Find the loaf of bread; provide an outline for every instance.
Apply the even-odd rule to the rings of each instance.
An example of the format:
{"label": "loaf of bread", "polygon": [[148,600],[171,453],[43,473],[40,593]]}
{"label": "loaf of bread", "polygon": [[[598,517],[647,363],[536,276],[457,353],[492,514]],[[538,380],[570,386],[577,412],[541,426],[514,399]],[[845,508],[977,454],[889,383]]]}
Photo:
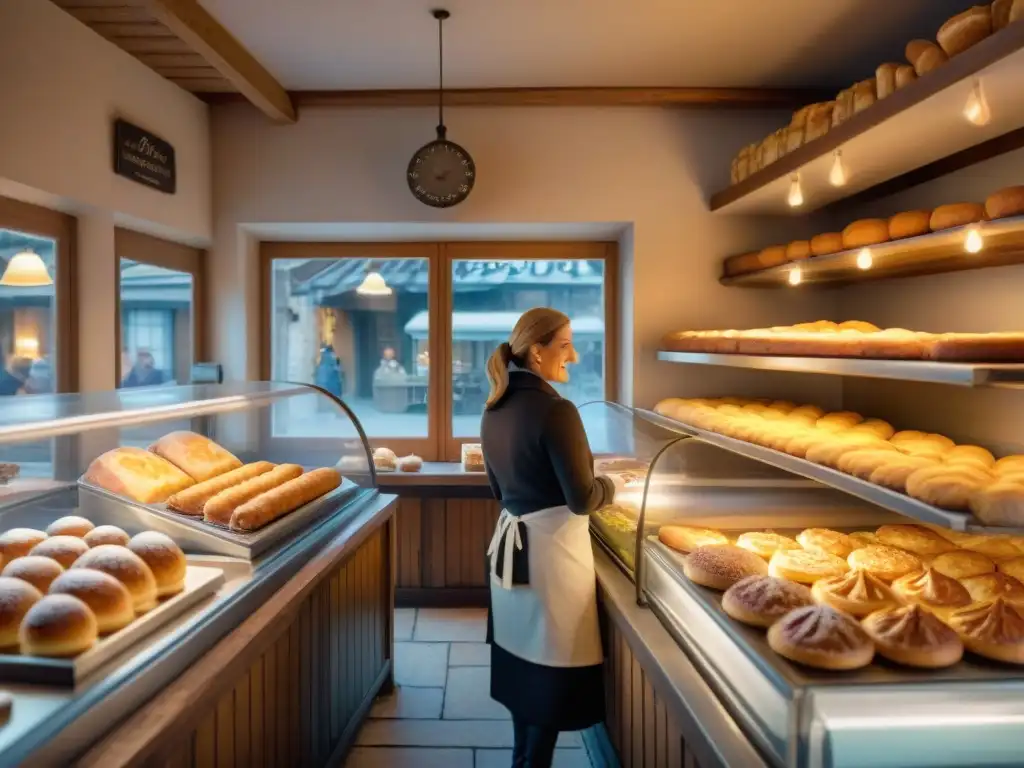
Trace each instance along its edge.
{"label": "loaf of bread", "polygon": [[232,516],[237,508],[260,495],[276,488],[302,475],[303,469],[297,464],[282,464],[267,472],[218,492],[206,502],[203,508],[203,517],[205,521],[221,525],[229,525]]}
{"label": "loaf of bread", "polygon": [[916,71],[912,65],[902,64],[898,66],[895,75],[895,86],[897,90],[901,89],[917,80],[917,75]]}
{"label": "loaf of bread", "polygon": [[896,73],[900,65],[893,63],[882,63],[876,70],[875,83],[876,81],[876,96],[878,100],[884,99],[896,91]]}
{"label": "loaf of bread", "polygon": [[954,203],[940,206],[933,211],[930,221],[930,230],[938,231],[981,221],[985,218],[985,210],[983,206],[977,203]]}
{"label": "loaf of bread", "polygon": [[794,151],[804,144],[805,126],[790,125],[785,131],[786,137],[784,152],[787,154]]}
{"label": "loaf of bread", "polygon": [[852,112],[855,113],[862,111],[875,103],[877,98],[876,93],[876,83],[875,78],[870,78],[859,82],[853,86],[852,108]]}
{"label": "loaf of bread", "polygon": [[337,488],[342,482],[341,476],[335,469],[321,468],[306,473],[252,499],[236,509],[230,518],[230,526],[233,530],[252,531],[262,527]]}
{"label": "loaf of bread", "polygon": [[1014,0],[994,0],[991,5],[991,14],[993,33],[1006,27],[1009,23],[1011,10],[1014,4]]}
{"label": "loaf of bread", "polygon": [[140,448],[130,446],[117,448],[102,454],[90,464],[84,476],[86,482],[143,504],[161,503],[173,494],[195,484],[194,479],[169,461],[155,454]]}
{"label": "loaf of bread", "polygon": [[807,115],[807,122],[804,133],[804,143],[807,143],[827,133],[830,129],[835,101],[830,101],[811,105]]}
{"label": "loaf of bread", "polygon": [[164,436],[150,447],[150,451],[172,463],[191,477],[197,482],[202,482],[211,478],[242,466],[242,462],[238,458],[216,443],[201,435],[187,431],[175,431]]}
{"label": "loaf of bread", "polygon": [[207,501],[218,493],[253,478],[272,470],[275,465],[269,462],[262,461],[245,465],[197,484],[175,494],[167,500],[168,508],[186,515],[195,516],[202,516],[204,507]]}
{"label": "loaf of bread", "polygon": [[813,237],[810,242],[811,251],[814,256],[822,256],[837,253],[843,250],[843,235],[840,233],[822,233]]}
{"label": "loaf of bread", "polygon": [[784,126],[775,132],[778,144],[778,148],[777,159],[780,159],[786,155],[788,151],[789,131],[790,126]]}
{"label": "loaf of bread", "polygon": [[775,246],[770,246],[764,249],[760,253],[759,260],[763,268],[768,268],[780,265],[786,262],[786,246],[780,245]]}
{"label": "loaf of bread", "polygon": [[941,26],[937,34],[937,40],[943,51],[950,57],[954,56],[966,50],[992,34],[992,11],[989,5],[982,5],[973,7],[951,18]]}
{"label": "loaf of bread", "polygon": [[764,268],[760,260],[760,251],[727,257],[723,263],[723,271],[725,276],[734,276],[757,271]]}
{"label": "loaf of bread", "polygon": [[779,158],[779,138],[777,133],[773,133],[764,139],[761,144],[761,152],[759,168],[764,168],[773,163]]}
{"label": "loaf of bread", "polygon": [[930,41],[917,39],[908,43],[905,49],[905,54],[908,61],[913,66],[917,76],[920,77],[932,71],[948,61],[948,57],[939,46]]}
{"label": "loaf of bread", "polygon": [[1012,186],[994,192],[985,201],[985,212],[988,219],[997,219],[1024,214],[1024,186]]}
{"label": "loaf of bread", "polygon": [[980,334],[942,334],[935,338],[930,347],[930,359],[948,362],[1015,362],[1024,361],[1024,333],[984,333]]}
{"label": "loaf of bread", "polygon": [[835,105],[832,111],[831,127],[834,128],[846,121],[852,113],[853,103],[853,88],[842,90],[835,99]]}
{"label": "loaf of bread", "polygon": [[864,219],[849,224],[842,233],[842,243],[844,249],[854,249],[886,242],[889,238],[888,222],[881,219]]}
{"label": "loaf of bread", "polygon": [[789,243],[786,247],[786,261],[796,261],[805,259],[810,257],[811,253],[810,246],[810,242],[806,240],[800,240]]}
{"label": "loaf of bread", "polygon": [[923,210],[917,210],[897,213],[888,220],[888,232],[890,241],[927,234],[930,230],[931,211]]}

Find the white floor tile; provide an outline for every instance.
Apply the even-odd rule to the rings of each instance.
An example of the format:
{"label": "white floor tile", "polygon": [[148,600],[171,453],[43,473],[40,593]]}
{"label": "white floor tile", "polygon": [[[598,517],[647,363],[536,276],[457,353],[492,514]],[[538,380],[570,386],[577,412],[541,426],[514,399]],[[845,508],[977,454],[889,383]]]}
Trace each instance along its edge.
{"label": "white floor tile", "polygon": [[[502,750],[480,749],[475,752],[475,768],[510,768],[512,757],[512,750]],[[560,748],[555,751],[553,768],[592,768],[589,757],[584,749],[566,749]]]}
{"label": "white floor tile", "polygon": [[490,667],[454,667],[449,669],[445,696],[443,718],[448,719],[491,719],[495,720],[510,719],[510,711],[490,697]]}
{"label": "white floor tile", "polygon": [[448,643],[395,642],[395,682],[400,685],[420,687],[444,687],[446,682],[448,658]]}
{"label": "white floor tile", "polygon": [[491,662],[491,653],[490,646],[484,643],[452,642],[449,657],[449,666],[453,667],[474,666],[489,666]]}
{"label": "white floor tile", "polygon": [[486,637],[486,609],[419,609],[413,637],[415,641],[444,641],[483,642]]}
{"label": "white floor tile", "polygon": [[416,609],[408,608],[399,608],[394,611],[395,629],[395,641],[411,641],[413,636],[413,632],[416,616]]}
{"label": "white floor tile", "polygon": [[[370,720],[364,724],[357,738],[357,744],[363,746],[395,746],[510,749],[513,745],[512,722],[491,720]],[[559,748],[582,748],[582,740],[578,732],[565,732],[560,735],[558,743]]]}
{"label": "white floor tile", "polygon": [[473,751],[469,749],[419,749],[376,747],[355,747],[350,753],[343,768],[473,768]]}
{"label": "white floor tile", "polygon": [[392,694],[378,698],[373,707],[370,714],[370,718],[407,719],[437,719],[441,717],[445,688],[420,688],[398,685]]}

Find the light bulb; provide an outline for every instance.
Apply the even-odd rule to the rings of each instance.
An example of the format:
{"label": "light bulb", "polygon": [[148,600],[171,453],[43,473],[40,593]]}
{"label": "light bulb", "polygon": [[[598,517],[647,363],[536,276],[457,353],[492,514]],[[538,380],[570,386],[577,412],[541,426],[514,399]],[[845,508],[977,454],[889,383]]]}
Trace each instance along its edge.
{"label": "light bulb", "polygon": [[804,201],[803,195],[800,183],[799,175],[795,175],[792,177],[787,198],[787,202],[790,207],[798,207],[802,205]]}
{"label": "light bulb", "polygon": [[788,283],[793,286],[799,285],[802,281],[802,270],[798,267],[794,267],[788,271]]}
{"label": "light bulb", "polygon": [[968,229],[964,242],[964,249],[971,254],[977,254],[984,248],[984,242],[980,230],[976,227],[972,227]]}
{"label": "light bulb", "polygon": [[866,247],[860,250],[856,258],[856,264],[859,269],[863,270],[867,270],[871,268],[873,264],[873,258],[869,249]]}
{"label": "light bulb", "polygon": [[988,124],[991,118],[990,109],[984,94],[980,80],[975,80],[963,111],[964,116],[968,121],[977,126],[984,126]]}
{"label": "light bulb", "polygon": [[834,160],[829,175],[829,181],[832,186],[837,187],[845,186],[847,182],[847,172],[842,160],[841,150],[837,149],[834,154]]}

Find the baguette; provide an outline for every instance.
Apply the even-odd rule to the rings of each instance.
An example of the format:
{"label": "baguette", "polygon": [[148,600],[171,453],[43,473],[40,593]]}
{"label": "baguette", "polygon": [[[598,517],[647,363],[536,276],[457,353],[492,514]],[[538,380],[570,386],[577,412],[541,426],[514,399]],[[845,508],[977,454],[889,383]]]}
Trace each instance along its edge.
{"label": "baguette", "polygon": [[168,508],[185,515],[202,517],[205,503],[214,496],[220,492],[263,474],[273,470],[276,465],[265,461],[254,462],[192,486],[171,496],[167,501]]}
{"label": "baguette", "polygon": [[937,40],[942,49],[948,56],[952,57],[966,50],[992,34],[993,26],[992,9],[988,6],[975,6],[949,19],[939,30],[937,34]]}
{"label": "baguette", "polygon": [[814,256],[822,256],[843,251],[843,237],[841,233],[822,233],[813,237],[810,241],[811,251]]}
{"label": "baguette", "polygon": [[228,526],[236,509],[249,501],[302,475],[303,470],[298,464],[281,464],[270,471],[221,491],[208,500],[203,507],[204,521]]}
{"label": "baguette", "polygon": [[930,222],[932,211],[922,210],[899,212],[888,220],[888,231],[890,240],[894,240],[923,235],[930,232]]}
{"label": "baguette", "polygon": [[888,221],[880,219],[866,219],[852,222],[842,232],[842,243],[844,249],[852,249],[886,242],[889,238]]}
{"label": "baguette", "polygon": [[986,217],[985,207],[977,203],[954,203],[940,206],[933,211],[930,221],[930,227],[932,231],[938,231],[981,221]]}
{"label": "baguette", "polygon": [[913,66],[918,78],[937,68],[948,60],[946,53],[936,44],[930,41],[917,39],[908,43],[905,49],[906,58]]}
{"label": "baguette", "polygon": [[986,199],[985,210],[987,218],[992,220],[1024,214],[1024,185],[1005,188],[993,193]]}
{"label": "baguette", "polygon": [[343,478],[335,469],[321,468],[306,473],[266,492],[259,495],[235,509],[230,519],[230,529],[238,531],[252,531],[262,527],[333,490],[341,484]]}

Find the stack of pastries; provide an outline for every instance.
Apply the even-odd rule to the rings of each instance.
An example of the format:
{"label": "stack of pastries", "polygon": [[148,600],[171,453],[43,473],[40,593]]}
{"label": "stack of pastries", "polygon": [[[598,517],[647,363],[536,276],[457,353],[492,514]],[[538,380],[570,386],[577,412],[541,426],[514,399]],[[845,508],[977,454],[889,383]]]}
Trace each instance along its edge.
{"label": "stack of pastries", "polygon": [[185,588],[186,560],[181,548],[167,535],[150,530],[131,536],[115,526],[94,526],[92,522],[76,515],[57,519],[43,531],[26,528],[9,529],[0,536],[0,653],[53,657],[74,657],[92,647],[99,637],[117,632]]}
{"label": "stack of pastries", "polygon": [[958,444],[946,436],[912,430],[897,431],[889,423],[848,411],[827,413],[815,405],[796,405],[790,402],[728,397],[724,398],[666,399],[654,408],[660,414],[690,425],[792,455],[905,494],[925,503],[955,512],[972,512],[980,521],[991,526],[1024,526],[1024,455],[1010,455],[998,459],[982,446]]}
{"label": "stack of pastries", "polygon": [[659,541],[684,554],[684,574],[695,583],[723,592],[722,607],[729,616],[747,625],[767,629],[770,648],[786,658],[805,665],[828,670],[853,670],[869,665],[876,653],[896,664],[921,668],[940,668],[957,664],[966,649],[986,659],[1024,666],[1024,582],[1024,537],[981,536],[921,525],[884,525],[876,530],[848,533],[818,528],[806,529],[794,537],[774,532],[744,532],[734,539],[721,531],[671,523],[660,528]]}
{"label": "stack of pastries", "polygon": [[92,462],[83,477],[83,481],[144,504],[165,504],[169,510],[242,532],[253,531],[276,520],[338,487],[343,480],[335,469],[323,468],[307,471],[295,464],[277,465],[264,461],[245,464],[217,443],[193,432],[179,431],[164,436],[147,450],[131,447],[120,447],[104,453]]}
{"label": "stack of pastries", "polygon": [[828,357],[941,361],[946,362],[1010,362],[1024,360],[1024,333],[950,333],[936,334],[897,328],[882,329],[868,322],[855,320],[840,322],[821,320],[796,325],[744,330],[683,331],[667,334],[663,339],[661,348],[670,351],[723,354],[778,355],[805,357]]}

